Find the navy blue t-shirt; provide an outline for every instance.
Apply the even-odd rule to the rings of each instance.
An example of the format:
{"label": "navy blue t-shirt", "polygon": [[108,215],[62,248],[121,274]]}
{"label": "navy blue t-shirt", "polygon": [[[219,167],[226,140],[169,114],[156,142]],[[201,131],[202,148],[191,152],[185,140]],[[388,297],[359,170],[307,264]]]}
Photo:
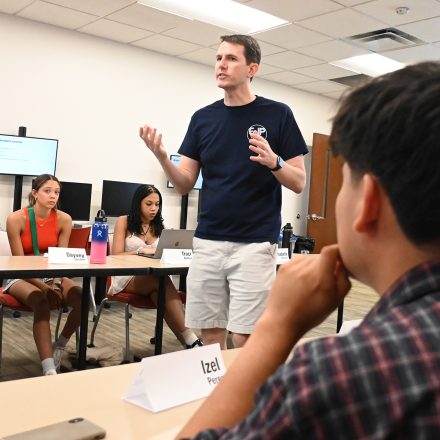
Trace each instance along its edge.
{"label": "navy blue t-shirt", "polygon": [[200,162],[203,179],[200,214],[195,236],[204,239],[249,243],[266,241],[277,242],[281,224],[281,185],[269,169],[249,159],[254,154],[249,148],[249,137],[251,132],[256,130],[267,139],[272,150],[285,160],[307,153],[308,150],[291,110],[287,105],[258,96],[253,102],[240,106],[226,106],[222,99],[195,112],[191,119],[186,135],[179,150],[180,154]]}

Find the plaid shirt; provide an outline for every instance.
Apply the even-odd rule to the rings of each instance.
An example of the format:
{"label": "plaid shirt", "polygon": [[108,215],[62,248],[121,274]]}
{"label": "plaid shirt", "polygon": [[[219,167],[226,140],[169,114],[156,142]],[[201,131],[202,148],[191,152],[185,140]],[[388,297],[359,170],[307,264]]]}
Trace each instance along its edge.
{"label": "plaid shirt", "polygon": [[328,337],[299,346],[290,362],[281,366],[258,391],[254,408],[244,421],[232,429],[207,430],[198,434],[196,439],[339,439],[440,439],[440,261],[423,264],[411,270],[395,283],[378,302],[360,325],[345,336]]}

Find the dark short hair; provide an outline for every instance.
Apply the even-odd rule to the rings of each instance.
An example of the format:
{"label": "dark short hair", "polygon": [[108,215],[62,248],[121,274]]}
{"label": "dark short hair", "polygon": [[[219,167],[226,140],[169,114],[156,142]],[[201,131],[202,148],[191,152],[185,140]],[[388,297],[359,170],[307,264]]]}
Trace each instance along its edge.
{"label": "dark short hair", "polygon": [[259,65],[261,61],[261,50],[259,45],[257,41],[252,36],[237,34],[232,35],[224,35],[220,37],[221,42],[229,42],[227,43],[242,45],[244,48],[244,53],[246,60],[247,64],[255,63]]}
{"label": "dark short hair", "polygon": [[151,224],[151,231],[154,236],[159,237],[164,227],[162,215],[162,198],[161,194],[157,188],[151,185],[141,185],[136,190],[132,198],[130,212],[127,221],[127,228],[131,233],[140,234],[144,231],[142,230],[141,209],[141,203],[144,198],[152,194],[158,194],[159,198],[159,209]]}
{"label": "dark short hair", "polygon": [[348,164],[355,179],[359,178],[366,173],[370,173],[376,177],[389,198],[399,224],[408,239],[418,245],[440,245],[440,174],[439,170],[440,158],[440,62],[422,62],[373,79],[356,89],[343,99],[341,106],[334,119],[330,140],[332,151],[337,155],[341,155]]}
{"label": "dark short hair", "polygon": [[[31,185],[32,190],[38,191],[46,182],[50,180],[53,181],[57,182],[61,190],[61,184],[59,180],[54,176],[50,174],[43,174],[36,177],[32,180],[32,187]],[[31,207],[35,205],[36,200],[32,192],[32,191],[28,194],[28,198],[29,206],[32,206]],[[56,208],[58,208],[58,204],[57,202]]]}

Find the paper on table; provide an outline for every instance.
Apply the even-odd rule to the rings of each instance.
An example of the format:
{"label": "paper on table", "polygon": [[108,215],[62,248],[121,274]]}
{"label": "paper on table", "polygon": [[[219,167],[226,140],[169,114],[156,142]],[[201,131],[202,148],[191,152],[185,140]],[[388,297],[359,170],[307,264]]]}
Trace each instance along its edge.
{"label": "paper on table", "polygon": [[358,319],[360,320],[352,320],[344,321],[342,325],[338,334],[339,335],[343,335],[348,333],[354,328],[358,326],[362,321],[362,319]]}
{"label": "paper on table", "polygon": [[177,264],[181,265],[190,263],[193,257],[192,249],[163,249],[161,260],[160,260],[162,264]]}
{"label": "paper on table", "polygon": [[123,398],[124,400],[154,412],[163,410],[207,396],[220,381],[226,371],[219,344],[214,344],[203,347],[144,358],[141,362],[140,367],[134,379]]}
{"label": "paper on table", "polygon": [[56,264],[88,264],[88,258],[86,252],[84,248],[74,248],[52,247],[48,247],[48,262]]}

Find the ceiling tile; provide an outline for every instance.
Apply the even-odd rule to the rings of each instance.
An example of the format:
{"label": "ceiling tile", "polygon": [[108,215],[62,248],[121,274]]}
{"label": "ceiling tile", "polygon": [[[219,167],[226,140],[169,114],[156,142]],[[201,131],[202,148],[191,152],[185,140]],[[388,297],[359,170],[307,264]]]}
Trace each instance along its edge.
{"label": "ceiling tile", "polygon": [[344,7],[330,0],[314,0],[310,1],[298,0],[250,0],[246,5],[266,12],[289,21],[294,21],[333,11]]}
{"label": "ceiling tile", "polygon": [[[201,48],[200,46],[195,44],[173,38],[163,35],[156,34],[150,37],[137,41],[133,45],[147,49],[155,51],[164,53],[170,55],[179,55],[188,52],[194,51]],[[211,62],[215,62],[215,58]]]}
{"label": "ceiling tile", "polygon": [[131,4],[136,3],[136,0],[45,0],[49,3],[55,4],[73,9],[79,11],[96,15],[101,17],[125,7]]}
{"label": "ceiling tile", "polygon": [[217,45],[215,51],[220,41],[220,35],[227,35],[231,33],[229,30],[214,26],[194,20],[195,21],[188,21],[163,33],[166,35],[186,41],[205,46]]}
{"label": "ceiling tile", "polygon": [[281,53],[275,54],[265,57],[265,63],[272,65],[290,70],[295,69],[301,67],[313,65],[320,62],[314,58],[308,57],[304,55],[289,51],[286,51]]}
{"label": "ceiling tile", "polygon": [[416,22],[398,26],[398,29],[403,31],[420,39],[426,42],[435,42],[440,41],[440,17],[435,17],[437,18],[428,19]]}
{"label": "ceiling tile", "polygon": [[[435,16],[440,15],[440,3],[435,0],[405,0],[401,2],[397,2],[394,0],[376,0],[357,6],[355,6],[354,9],[370,16],[386,22],[393,26],[424,19]],[[399,6],[405,6],[410,8],[409,14],[404,15],[400,15],[396,13],[396,8]]]}
{"label": "ceiling tile", "polygon": [[136,3],[121,10],[107,16],[106,18],[119,22],[155,32],[162,32],[179,25],[188,21],[186,19],[151,8]]}
{"label": "ceiling tile", "polygon": [[75,29],[91,22],[98,18],[95,16],[70,9],[40,1],[36,1],[18,13],[17,15],[21,17],[63,27],[69,29]]}
{"label": "ceiling tile", "polygon": [[335,0],[339,3],[346,6],[352,6],[363,3],[367,3],[369,1],[363,0]]}
{"label": "ceiling tile", "polygon": [[316,82],[311,82],[304,84],[297,85],[294,87],[304,90],[317,93],[342,92],[348,87],[331,81],[318,81]]}
{"label": "ceiling tile", "polygon": [[[288,25],[253,35],[259,42],[262,50],[263,62],[258,73],[258,78],[294,87],[299,84],[306,90],[337,99],[340,91],[325,92],[330,87],[343,87],[325,80],[336,77],[351,78],[352,72],[330,65],[326,62],[366,53],[368,48],[363,48],[343,39],[350,36],[394,26],[400,30],[432,44],[421,45],[399,50],[389,47],[381,51],[391,58],[406,63],[440,58],[440,0],[341,0],[234,0],[295,22]],[[90,34],[207,65],[213,69],[220,35],[231,34],[229,30],[190,20],[140,5],[136,0],[0,0],[0,11]],[[399,16],[394,12],[397,6],[407,6],[411,9],[408,15]]]}
{"label": "ceiling tile", "polygon": [[369,51],[360,48],[339,40],[331,40],[333,41],[326,42],[311,46],[304,47],[296,49],[296,51],[308,56],[310,56],[327,61],[332,61],[336,60],[369,53]]}
{"label": "ceiling tile", "polygon": [[204,48],[198,50],[181,55],[178,56],[181,58],[211,66],[214,73],[214,68],[216,57],[216,50],[209,48]]}
{"label": "ceiling tile", "polygon": [[274,73],[282,71],[282,68],[274,66],[269,65],[264,63],[261,63],[259,67],[259,70],[257,74],[258,77],[268,74]]}
{"label": "ceiling tile", "polygon": [[277,45],[286,49],[294,49],[298,47],[319,43],[329,40],[329,37],[317,32],[312,31],[293,24],[289,24],[275,29],[259,33],[255,36],[260,40]]}
{"label": "ceiling tile", "polygon": [[380,29],[386,26],[386,24],[350,9],[342,10],[299,21],[298,24],[307,28],[317,31],[322,32],[335,38],[342,38],[362,33]]}
{"label": "ceiling tile", "polygon": [[0,3],[0,12],[11,14],[15,14],[16,13],[33,2],[35,0],[1,0]]}
{"label": "ceiling tile", "polygon": [[270,44],[260,40],[257,38],[261,51],[263,60],[265,56],[270,55],[276,53],[283,52],[285,49],[281,47],[274,45]]}
{"label": "ceiling tile", "polygon": [[410,64],[425,61],[440,61],[440,48],[433,45],[423,45],[419,46],[387,52],[384,54],[388,57],[406,64]]}
{"label": "ceiling tile", "polygon": [[302,74],[310,76],[314,78],[321,79],[339,78],[340,77],[350,76],[354,74],[354,72],[335,66],[325,63],[326,64],[321,64],[313,66],[296,69],[296,72]]}
{"label": "ceiling tile", "polygon": [[309,77],[302,75],[289,71],[282,72],[265,75],[262,79],[270,80],[288,85],[298,84],[310,82],[314,80]]}
{"label": "ceiling tile", "polygon": [[78,31],[121,42],[127,43],[144,38],[152,34],[151,32],[106,19],[101,19],[77,29]]}

